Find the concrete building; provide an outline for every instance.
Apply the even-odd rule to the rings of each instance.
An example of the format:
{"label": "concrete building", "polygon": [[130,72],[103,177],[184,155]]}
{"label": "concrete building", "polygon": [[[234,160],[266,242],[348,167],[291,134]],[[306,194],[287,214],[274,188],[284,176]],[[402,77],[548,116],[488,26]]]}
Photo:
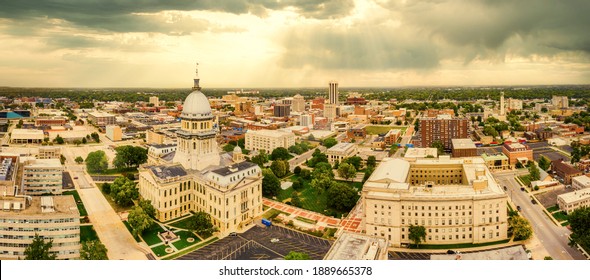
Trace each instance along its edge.
{"label": "concrete building", "polygon": [[0,203],[3,207],[3,211],[0,211],[0,259],[24,259],[26,247],[31,244],[36,233],[47,241],[53,240],[53,245],[49,252],[56,253],[57,259],[80,259],[80,214],[73,196],[47,196],[35,197],[16,195],[0,195]]}
{"label": "concrete building", "polygon": [[36,118],[35,121],[35,126],[62,126],[66,124],[67,120],[65,117],[44,117],[40,118]]}
{"label": "concrete building", "polygon": [[524,250],[523,246],[514,246],[510,247],[491,250],[482,251],[478,252],[466,252],[459,254],[432,254],[430,257],[431,260],[528,260],[527,252]]}
{"label": "concrete building", "polygon": [[313,127],[313,116],[311,115],[305,114],[300,116],[300,126]]}
{"label": "concrete building", "polygon": [[260,168],[254,163],[244,161],[238,156],[234,157],[238,162],[228,162],[225,158],[222,162],[215,142],[216,130],[212,129],[212,122],[213,118],[209,103],[200,89],[198,76],[194,81],[193,91],[186,99],[183,105],[183,111],[181,115],[182,129],[177,132],[180,140],[173,163],[161,165],[142,165],[139,169],[139,182],[138,186],[140,194],[144,199],[149,199],[156,210],[156,218],[160,221],[168,221],[188,214],[192,211],[203,211],[210,215],[213,225],[218,228],[222,236],[249,227],[262,212],[262,173]]}
{"label": "concrete building", "polygon": [[116,124],[116,120],[115,115],[109,113],[103,112],[93,111],[95,112],[89,112],[88,115],[88,120],[93,124],[97,126],[103,127],[105,126],[112,125]]}
{"label": "concrete building", "polygon": [[409,225],[425,226],[427,232],[424,244],[440,244],[485,243],[508,239],[507,207],[507,196],[492,176],[481,158],[470,158],[452,159],[448,156],[442,156],[438,159],[420,159],[415,162],[408,162],[402,159],[385,158],[364,184],[361,197],[364,217],[364,227],[366,234],[386,238],[391,246],[398,247],[407,245],[412,242],[409,238]]}
{"label": "concrete building", "polygon": [[436,141],[441,141],[446,149],[450,150],[452,146],[451,139],[462,138],[468,138],[468,126],[469,122],[467,118],[440,117],[440,116],[436,118],[421,118],[420,121],[419,133],[421,141],[420,142],[422,148],[431,147],[432,143]]}
{"label": "concrete building", "polygon": [[287,148],[295,144],[295,134],[287,130],[278,129],[280,130],[249,130],[246,132],[245,143],[245,148],[252,151],[255,150],[264,150],[270,153],[275,149],[279,147]]}
{"label": "concrete building", "polygon": [[569,107],[568,97],[566,96],[552,96],[552,100],[551,102],[554,108],[558,109],[567,108]]}
{"label": "concrete building", "polygon": [[501,92],[500,101],[500,116],[504,116],[505,114],[505,107],[504,96],[504,92]]}
{"label": "concrete building", "polygon": [[294,96],[291,105],[291,110],[295,112],[305,112],[305,108],[306,106],[304,97],[299,94],[298,94]]}
{"label": "concrete building", "polygon": [[151,165],[157,165],[167,163],[171,163],[175,155],[177,148],[177,144],[152,144],[154,145],[149,145],[148,150],[148,159],[147,163]]}
{"label": "concrete building", "polygon": [[273,115],[276,117],[286,117],[290,116],[290,111],[291,105],[289,104],[275,104],[273,108]]}
{"label": "concrete building", "polygon": [[552,161],[551,165],[551,169],[557,177],[558,177],[563,180],[563,183],[567,185],[572,184],[572,178],[579,176],[581,176],[585,173],[577,169],[568,163],[564,163],[562,159],[559,159],[557,160]]}
{"label": "concrete building", "polygon": [[59,159],[37,159],[25,164],[23,168],[22,183],[22,193],[29,195],[56,194],[61,194],[63,190],[63,167],[61,164]]}
{"label": "concrete building", "polygon": [[576,191],[563,194],[557,196],[557,203],[560,209],[568,214],[569,214],[577,209],[584,207],[590,207],[590,189],[586,188],[585,189],[577,190]]}
{"label": "concrete building", "polygon": [[408,148],[404,154],[404,158],[407,160],[414,159],[433,158],[437,158],[438,156],[438,152],[437,148]]}
{"label": "concrete building", "polygon": [[157,132],[152,130],[148,130],[150,131],[147,131],[146,138],[147,144],[164,144],[166,138],[165,134],[161,132]]}
{"label": "concrete building", "polygon": [[13,129],[10,136],[11,142],[11,143],[16,144],[38,144],[42,143],[45,137],[45,136],[42,130],[32,129]]}
{"label": "concrete building", "polygon": [[150,103],[157,107],[158,105],[159,107],[159,97],[157,96],[150,96],[149,99],[149,103]]}
{"label": "concrete building", "polygon": [[108,125],[110,126],[106,126],[106,137],[110,139],[112,141],[121,141],[122,139],[122,132],[121,127],[120,127],[116,125]]}
{"label": "concrete building", "polygon": [[571,184],[574,189],[579,190],[587,188],[590,188],[590,177],[583,175],[581,176],[577,176],[572,178],[572,184]]}
{"label": "concrete building", "polygon": [[474,143],[471,139],[467,138],[463,138],[465,139],[451,139],[452,143],[452,157],[476,157],[477,155],[477,149]]}
{"label": "concrete building", "polygon": [[38,154],[36,158],[39,159],[60,159],[61,153],[61,147],[57,146],[42,146],[38,148]]}
{"label": "concrete building", "polygon": [[512,166],[510,166],[508,157],[502,153],[497,154],[493,155],[488,155],[487,153],[483,153],[481,156],[485,163],[488,169],[489,169],[493,172],[494,171],[508,170]]}
{"label": "concrete building", "polygon": [[388,254],[387,250],[388,246],[387,240],[385,238],[349,232],[343,232],[334,243],[324,258],[324,260],[387,260]]}
{"label": "concrete building", "polygon": [[523,104],[522,100],[517,99],[509,98],[507,103],[508,109],[512,111],[513,110],[522,110],[523,108]]}
{"label": "concrete building", "polygon": [[336,161],[341,162],[345,158],[351,157],[356,155],[358,152],[358,148],[356,144],[352,143],[339,143],[332,147],[327,150],[326,153],[329,163],[333,165]]}
{"label": "concrete building", "polygon": [[339,108],[337,104],[325,104],[324,106],[324,110],[323,114],[325,118],[326,118],[330,121],[332,121],[337,118],[339,117],[338,110]]}
{"label": "concrete building", "polygon": [[328,104],[332,104],[337,105],[339,104],[339,99],[338,82],[336,81],[333,81],[329,82],[328,102]]}
{"label": "concrete building", "polygon": [[519,143],[505,143],[502,147],[503,153],[507,156],[509,160],[509,164],[513,166],[518,162],[524,165],[529,161],[534,160],[533,155],[533,151],[528,145]]}

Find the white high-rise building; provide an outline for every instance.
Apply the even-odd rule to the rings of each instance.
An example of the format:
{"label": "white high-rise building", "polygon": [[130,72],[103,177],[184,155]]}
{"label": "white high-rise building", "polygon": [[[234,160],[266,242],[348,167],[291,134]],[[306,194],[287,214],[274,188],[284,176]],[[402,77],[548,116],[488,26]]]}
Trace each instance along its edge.
{"label": "white high-rise building", "polygon": [[298,94],[293,97],[291,105],[291,111],[298,112],[304,112],[305,110],[305,101],[304,97],[299,94]]}
{"label": "white high-rise building", "polygon": [[306,115],[300,115],[300,125],[303,126],[312,127],[313,125],[313,119],[311,115],[304,114]]}
{"label": "white high-rise building", "polygon": [[330,104],[334,104],[338,105],[339,103],[339,102],[338,81],[332,81],[330,82],[329,83],[329,94],[328,103]]}
{"label": "white high-rise building", "polygon": [[567,96],[553,96],[552,99],[552,104],[556,109],[567,108],[569,107],[568,98]]}
{"label": "white high-rise building", "polygon": [[504,92],[501,92],[500,103],[500,115],[503,116],[505,115],[505,109],[504,96]]}

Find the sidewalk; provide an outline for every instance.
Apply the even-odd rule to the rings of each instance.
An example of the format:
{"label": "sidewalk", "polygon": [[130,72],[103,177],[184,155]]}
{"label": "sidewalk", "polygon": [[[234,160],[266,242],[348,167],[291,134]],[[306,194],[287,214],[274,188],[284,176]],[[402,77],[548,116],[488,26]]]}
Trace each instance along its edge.
{"label": "sidewalk", "polygon": [[272,200],[263,197],[263,204],[268,207],[276,209],[280,211],[288,213],[291,216],[296,216],[317,221],[317,225],[320,225],[320,228],[325,227],[338,227],[342,221],[340,219],[326,216],[312,211],[306,210],[292,206]]}

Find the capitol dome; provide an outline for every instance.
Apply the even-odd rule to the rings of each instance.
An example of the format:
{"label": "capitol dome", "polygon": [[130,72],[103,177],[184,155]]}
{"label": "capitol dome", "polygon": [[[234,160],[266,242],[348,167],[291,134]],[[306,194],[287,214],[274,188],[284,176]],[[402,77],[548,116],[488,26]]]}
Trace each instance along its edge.
{"label": "capitol dome", "polygon": [[183,109],[181,115],[182,118],[208,118],[212,116],[211,108],[208,100],[206,96],[199,90],[195,90],[187,96],[183,104]]}
{"label": "capitol dome", "polygon": [[242,153],[242,149],[238,146],[235,146],[234,151],[233,149],[233,153]]}

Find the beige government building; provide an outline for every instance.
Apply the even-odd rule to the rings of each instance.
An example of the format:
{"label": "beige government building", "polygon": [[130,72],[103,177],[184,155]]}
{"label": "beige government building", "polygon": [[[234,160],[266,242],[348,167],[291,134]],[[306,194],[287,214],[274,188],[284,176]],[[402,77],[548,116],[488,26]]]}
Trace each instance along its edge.
{"label": "beige government building", "polygon": [[507,196],[496,182],[481,158],[470,158],[452,159],[448,156],[441,156],[437,159],[418,159],[414,162],[389,158],[384,159],[364,185],[361,197],[364,216],[363,222],[366,234],[386,238],[391,246],[396,247],[404,246],[411,243],[408,234],[410,224],[426,227],[426,237],[425,244],[485,243],[507,239]]}
{"label": "beige government building", "polygon": [[217,131],[214,127],[214,118],[207,98],[200,90],[198,77],[196,78],[192,93],[186,98],[181,115],[181,129],[177,131],[178,137],[178,145],[171,164],[155,165],[146,164],[139,168],[139,190],[142,197],[149,200],[157,210],[156,217],[159,221],[168,221],[188,214],[192,211],[204,211],[210,215],[213,223],[223,235],[240,230],[253,223],[254,219],[262,213],[262,173],[258,165],[250,162],[245,162],[241,150],[238,146],[234,151],[232,160],[225,160],[220,157],[220,152],[216,141]]}
{"label": "beige government building", "polygon": [[253,151],[254,150],[264,150],[270,153],[275,149],[279,147],[287,148],[295,144],[295,136],[293,132],[286,130],[282,130],[247,130],[245,138],[245,149]]}

